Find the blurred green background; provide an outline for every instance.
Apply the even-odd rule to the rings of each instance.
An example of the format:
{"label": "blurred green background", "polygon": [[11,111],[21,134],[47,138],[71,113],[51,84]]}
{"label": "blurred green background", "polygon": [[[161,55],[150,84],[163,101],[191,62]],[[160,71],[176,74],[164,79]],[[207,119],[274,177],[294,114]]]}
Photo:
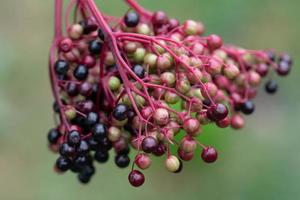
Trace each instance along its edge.
{"label": "blurred green background", "polygon": [[[131,187],[127,181],[128,170],[118,170],[111,161],[108,165],[97,167],[97,174],[88,186],[80,185],[73,174],[57,175],[51,170],[56,156],[47,150],[46,137],[47,131],[53,124],[51,105],[53,101],[48,78],[47,65],[48,50],[53,34],[53,0],[2,0],[0,8],[0,147],[0,200],[58,200],[97,199],[101,200],[134,199],[152,200],[157,199],[189,200],[210,199],[251,200],[270,199],[274,200],[291,199],[300,199],[300,106],[299,73],[300,45],[299,41],[300,29],[300,0],[151,0],[139,0],[142,4],[153,10],[165,9],[169,15],[183,20],[189,18],[201,20],[206,24],[207,32],[221,34],[226,42],[230,42],[253,49],[262,49],[268,47],[291,53],[296,60],[292,75],[284,80],[278,77],[280,84],[280,92],[275,96],[268,96],[261,90],[257,101],[257,112],[247,119],[247,126],[243,131],[223,130],[212,127],[206,129],[200,140],[207,144],[216,145],[221,157],[216,164],[207,166],[196,157],[193,162],[185,163],[183,173],[176,175],[166,172],[162,160],[158,159],[150,170],[145,172],[146,182],[143,187],[136,189]],[[126,11],[126,7],[121,0],[97,0],[98,4],[105,11],[119,16]]]}

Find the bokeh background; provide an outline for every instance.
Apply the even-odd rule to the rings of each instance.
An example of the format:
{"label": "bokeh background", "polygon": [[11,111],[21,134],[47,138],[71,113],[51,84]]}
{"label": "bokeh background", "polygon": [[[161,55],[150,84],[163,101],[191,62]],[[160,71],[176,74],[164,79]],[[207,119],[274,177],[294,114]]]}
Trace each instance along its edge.
{"label": "bokeh background", "polygon": [[[300,92],[299,87],[300,61],[300,45],[299,41],[300,29],[300,0],[151,0],[140,0],[140,3],[152,10],[164,9],[170,15],[183,20],[189,18],[201,20],[206,24],[208,33],[217,33],[223,36],[224,40],[253,49],[261,49],[268,47],[291,53],[295,59],[293,73],[287,79],[277,78],[280,83],[280,90],[276,96],[268,96],[261,90],[256,102],[258,111],[247,119],[247,126],[243,131],[223,130],[212,127],[206,128],[200,140],[207,144],[214,144],[220,152],[220,158],[215,165],[207,165],[196,158],[191,162],[185,163],[183,173],[176,175],[166,172],[162,160],[157,159],[150,170],[145,172],[147,180],[143,187],[136,189],[131,187],[127,181],[128,169],[120,170],[111,162],[107,165],[97,167],[97,174],[88,186],[80,185],[73,174],[57,175],[51,170],[56,157],[47,149],[46,136],[48,129],[53,126],[51,105],[53,101],[48,78],[47,65],[48,50],[53,34],[53,0],[2,0],[0,8],[0,200],[65,200],[96,199],[100,200],[135,199],[151,200],[155,199],[192,200],[207,199],[254,200],[278,200],[286,199],[293,200],[300,199]],[[121,0],[97,0],[99,6],[108,13],[120,15],[126,11],[126,7]]]}

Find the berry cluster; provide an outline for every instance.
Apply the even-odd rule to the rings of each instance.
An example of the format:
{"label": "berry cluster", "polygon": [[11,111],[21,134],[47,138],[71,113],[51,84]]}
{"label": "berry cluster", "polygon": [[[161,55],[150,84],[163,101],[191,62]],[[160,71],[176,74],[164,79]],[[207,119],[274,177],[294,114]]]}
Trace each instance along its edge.
{"label": "berry cluster", "polygon": [[[205,145],[197,140],[197,136],[202,133],[202,127],[209,124],[215,124],[221,128],[231,127],[235,129],[243,128],[245,124],[243,114],[248,115],[254,112],[255,107],[252,99],[256,96],[257,88],[261,83],[263,77],[272,76],[276,73],[280,76],[286,76],[290,71],[292,60],[288,54],[277,55],[272,51],[248,50],[235,46],[223,44],[222,38],[215,34],[204,36],[204,25],[191,19],[181,24],[178,20],[169,17],[162,11],[152,13],[145,10],[133,0],[126,0],[131,8],[122,18],[105,15],[98,10],[93,0],[71,0],[65,12],[65,34],[62,30],[62,0],[56,0],[56,20],[55,37],[51,50],[49,67],[55,101],[53,109],[59,117],[56,128],[49,130],[48,139],[51,149],[60,154],[54,168],[59,172],[71,171],[78,174],[79,182],[88,183],[95,172],[94,162],[105,163],[109,158],[109,151],[113,149],[115,164],[122,169],[130,165],[129,153],[131,148],[136,149],[136,155],[128,178],[131,185],[138,187],[144,183],[144,174],[140,171],[151,167],[151,156],[166,156],[164,165],[169,172],[177,173],[182,170],[183,162],[191,160],[197,147],[202,148],[201,159],[207,163],[214,163],[219,155],[214,147]],[[271,94],[275,93],[278,87],[275,80],[271,79],[265,85],[266,91]],[[171,146],[178,148],[177,155],[172,155],[170,151]],[[74,20],[70,24],[69,17],[74,8]],[[134,170],[136,165],[140,170]]]}

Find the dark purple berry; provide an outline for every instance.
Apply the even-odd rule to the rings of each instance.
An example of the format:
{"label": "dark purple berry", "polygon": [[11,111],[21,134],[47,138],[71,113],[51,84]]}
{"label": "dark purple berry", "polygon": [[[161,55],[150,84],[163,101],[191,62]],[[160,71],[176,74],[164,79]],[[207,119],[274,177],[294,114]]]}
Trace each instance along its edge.
{"label": "dark purple berry", "polygon": [[107,130],[104,124],[100,123],[99,123],[95,125],[92,130],[93,136],[95,139],[100,140],[104,138],[105,137],[107,137]]}
{"label": "dark purple berry", "polygon": [[75,148],[71,147],[68,143],[64,143],[60,146],[60,150],[59,151],[61,156],[68,157],[73,156],[75,152]]}
{"label": "dark purple berry", "polygon": [[119,154],[117,155],[116,155],[115,159],[115,163],[118,167],[123,168],[129,167],[128,166],[130,163],[130,159],[128,155]]}
{"label": "dark purple berry", "polygon": [[84,65],[79,65],[75,68],[74,72],[74,76],[77,80],[82,81],[80,80],[85,80],[87,78],[88,74],[88,68]]}
{"label": "dark purple berry", "polygon": [[132,27],[136,27],[139,23],[139,15],[135,12],[131,11],[127,13],[124,18],[124,22],[126,26],[132,28]]}
{"label": "dark purple berry", "polygon": [[69,66],[68,62],[67,62],[63,60],[60,60],[56,61],[56,62],[54,66],[55,71],[57,75],[65,75],[67,72],[69,68]]}
{"label": "dark purple berry", "polygon": [[216,161],[218,156],[218,154],[215,148],[211,147],[206,147],[208,148],[204,148],[202,152],[201,156],[204,162],[205,161],[207,163],[212,163]]}
{"label": "dark purple berry", "polygon": [[135,65],[132,69],[135,74],[140,78],[144,78],[145,74],[145,70],[143,66],[139,65]]}
{"label": "dark purple berry", "polygon": [[128,179],[131,185],[135,187],[139,187],[139,186],[143,185],[144,181],[145,181],[145,177],[144,176],[142,172],[141,174],[141,172],[137,170],[133,170],[132,173],[131,171],[128,177]]}
{"label": "dark purple berry", "polygon": [[219,103],[219,104],[214,105],[209,108],[207,112],[207,116],[212,120],[216,121],[220,121],[224,119],[228,116],[228,110],[226,106],[222,104]]}
{"label": "dark purple berry", "polygon": [[80,145],[81,141],[80,133],[77,131],[72,131],[68,134],[68,138],[67,142],[68,140],[68,145],[70,145],[72,147],[78,147],[76,146]]}
{"label": "dark purple berry", "polygon": [[92,55],[99,55],[101,53],[102,47],[102,43],[96,40],[92,41],[89,43],[89,50]]}
{"label": "dark purple berry", "polygon": [[278,89],[278,84],[275,80],[271,80],[267,82],[265,86],[265,89],[267,93],[272,94],[276,93]]}
{"label": "dark purple berry", "polygon": [[47,139],[48,137],[48,142],[51,144],[57,144],[58,141],[61,136],[61,133],[56,129],[52,129],[48,132],[48,136]]}
{"label": "dark purple berry", "polygon": [[145,137],[142,142],[142,148],[144,152],[149,153],[153,152],[157,146],[157,144],[158,144],[156,139],[154,137],[150,136],[146,137]]}
{"label": "dark purple berry", "polygon": [[244,114],[248,115],[252,114],[255,110],[255,105],[252,101],[248,100],[250,101],[247,101],[241,104],[241,110]]}
{"label": "dark purple berry", "polygon": [[108,161],[109,157],[109,155],[107,151],[96,151],[94,155],[95,160],[99,162],[100,163],[104,163]]}
{"label": "dark purple berry", "polygon": [[127,117],[127,106],[123,104],[118,104],[113,111],[113,113],[112,114],[115,119],[121,121],[125,120]]}
{"label": "dark purple berry", "polygon": [[63,172],[68,171],[66,170],[70,169],[71,165],[71,160],[67,158],[63,157],[59,157],[56,162],[56,165],[55,165],[57,169]]}

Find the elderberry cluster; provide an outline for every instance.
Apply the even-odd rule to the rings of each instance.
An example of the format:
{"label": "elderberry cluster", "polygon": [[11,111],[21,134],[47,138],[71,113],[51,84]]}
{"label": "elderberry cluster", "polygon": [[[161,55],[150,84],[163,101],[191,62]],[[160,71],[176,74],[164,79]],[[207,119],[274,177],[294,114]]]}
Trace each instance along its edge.
{"label": "elderberry cluster", "polygon": [[[248,115],[255,111],[253,100],[264,77],[274,77],[275,72],[280,76],[289,75],[293,59],[287,54],[276,55],[273,51],[249,50],[234,46],[223,44],[222,38],[216,34],[204,35],[204,25],[200,22],[188,20],[181,24],[178,20],[169,17],[162,11],[152,13],[143,9],[132,0],[126,2],[136,10],[130,10],[121,18],[107,16],[98,10],[93,0],[75,2],[77,5],[70,4],[69,8],[75,7],[75,17],[73,23],[66,21],[66,33],[56,35],[50,57],[50,69],[53,93],[56,99],[53,108],[59,119],[55,128],[49,131],[48,138],[51,150],[60,153],[54,168],[59,172],[71,171],[78,174],[79,181],[87,184],[95,173],[95,162],[102,164],[108,161],[110,156],[114,153],[114,163],[122,169],[130,165],[129,149],[135,149],[136,156],[133,161],[133,166],[128,178],[131,185],[138,187],[144,183],[145,177],[141,171],[151,167],[151,156],[166,156],[164,164],[167,170],[174,173],[181,172],[184,162],[193,158],[198,147],[202,149],[200,156],[205,163],[214,163],[219,155],[214,147],[202,144],[197,138],[202,132],[202,127],[209,124],[215,124],[221,128],[231,127],[237,129],[243,128],[245,124],[243,114]],[[273,94],[277,91],[277,82],[272,78],[266,83],[265,88],[268,93]],[[171,146],[177,149],[177,155],[172,155],[170,150]],[[141,170],[134,170],[135,165]]]}

